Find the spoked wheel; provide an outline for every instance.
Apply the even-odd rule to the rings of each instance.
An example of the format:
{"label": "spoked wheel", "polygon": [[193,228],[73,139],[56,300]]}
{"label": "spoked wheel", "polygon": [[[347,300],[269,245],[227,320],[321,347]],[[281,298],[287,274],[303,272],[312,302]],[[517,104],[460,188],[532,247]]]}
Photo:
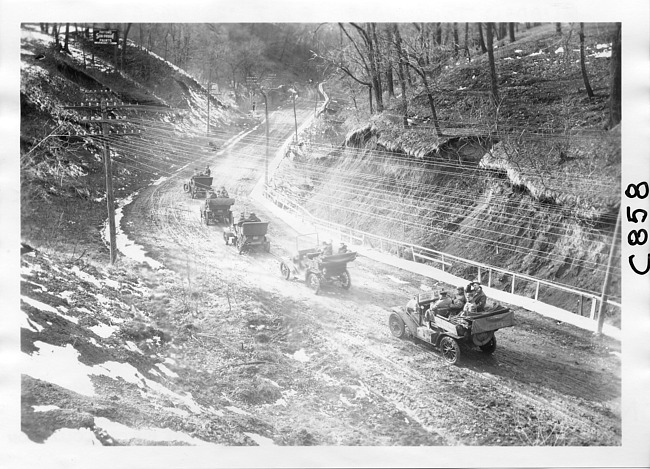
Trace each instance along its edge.
{"label": "spoked wheel", "polygon": [[351,278],[349,273],[346,268],[346,270],[338,276],[341,283],[342,288],[347,290],[350,288],[351,284]]}
{"label": "spoked wheel", "polygon": [[389,328],[392,335],[398,338],[403,338],[405,331],[405,324],[401,317],[394,313],[389,316]]}
{"label": "spoked wheel", "polygon": [[480,346],[480,348],[483,352],[487,354],[491,354],[496,350],[497,342],[496,337],[492,336],[491,340],[487,343],[484,345]]}
{"label": "spoked wheel", "polygon": [[242,254],[243,250],[244,252],[245,245],[243,241],[239,241],[238,239],[237,246],[239,254]]}
{"label": "spoked wheel", "polygon": [[310,272],[307,278],[307,282],[310,288],[314,290],[315,294],[318,294],[320,290],[321,283],[319,278],[317,274],[311,273]]}
{"label": "spoked wheel", "polygon": [[264,248],[265,252],[269,253],[270,251],[270,241],[266,241],[263,246],[264,246]]}
{"label": "spoked wheel", "polygon": [[446,362],[452,365],[456,364],[460,358],[460,348],[457,342],[453,338],[448,336],[444,336],[440,342],[440,348],[442,355]]}
{"label": "spoked wheel", "polygon": [[183,188],[186,193],[190,191],[190,188],[188,183],[184,183]]}
{"label": "spoked wheel", "polygon": [[291,272],[288,266],[283,262],[281,262],[280,267],[281,273],[284,279],[289,280],[291,275]]}

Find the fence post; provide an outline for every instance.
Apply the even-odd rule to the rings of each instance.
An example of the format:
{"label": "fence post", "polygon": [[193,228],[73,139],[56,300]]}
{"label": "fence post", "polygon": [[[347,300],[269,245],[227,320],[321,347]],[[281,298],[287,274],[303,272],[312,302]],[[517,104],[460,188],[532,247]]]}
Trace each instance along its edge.
{"label": "fence post", "polygon": [[583,316],[583,310],[584,296],[582,295],[580,295],[579,302],[579,312],[580,316]]}
{"label": "fence post", "polygon": [[492,273],[492,269],[489,269],[488,272],[488,287],[491,287]]}
{"label": "fence post", "polygon": [[411,248],[413,262],[416,262],[416,258],[414,248],[412,245]]}
{"label": "fence post", "polygon": [[445,258],[444,253],[441,253],[442,267],[442,271],[445,272]]}
{"label": "fence post", "polygon": [[478,283],[481,283],[481,267],[479,266],[477,266],[478,272],[478,279],[477,277]]}
{"label": "fence post", "polygon": [[538,280],[536,284],[535,299],[537,302],[539,294],[540,283]]}
{"label": "fence post", "polygon": [[597,299],[594,297],[592,297],[591,305],[590,318],[590,319],[594,320],[595,319],[596,307],[596,303]]}
{"label": "fence post", "polygon": [[515,279],[516,277],[513,272],[512,276],[512,280],[511,293],[514,294],[515,288]]}

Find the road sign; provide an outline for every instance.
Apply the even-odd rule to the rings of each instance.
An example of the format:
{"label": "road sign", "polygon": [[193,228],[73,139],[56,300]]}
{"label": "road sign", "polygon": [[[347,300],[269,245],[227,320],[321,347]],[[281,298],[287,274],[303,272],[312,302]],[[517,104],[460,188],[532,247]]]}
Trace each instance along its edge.
{"label": "road sign", "polygon": [[93,42],[96,44],[111,44],[115,45],[118,44],[118,30],[93,30]]}

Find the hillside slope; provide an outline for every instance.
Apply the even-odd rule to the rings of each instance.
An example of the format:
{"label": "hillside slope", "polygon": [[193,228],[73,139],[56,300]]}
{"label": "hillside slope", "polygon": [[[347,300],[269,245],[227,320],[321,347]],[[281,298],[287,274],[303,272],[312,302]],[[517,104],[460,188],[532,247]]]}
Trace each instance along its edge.
{"label": "hillside slope", "polygon": [[[620,128],[602,130],[608,119],[609,29],[594,26],[587,33],[588,68],[596,96],[590,100],[585,93],[577,59],[575,38],[568,43],[548,26],[532,30],[513,43],[499,43],[497,58],[501,102],[497,120],[489,100],[489,77],[485,55],[449,64],[438,79],[436,101],[442,132],[436,136],[422,93],[413,92],[409,106],[410,124],[406,130],[401,125],[399,96],[390,102],[388,109],[364,122],[362,110],[349,104],[326,114],[305,136],[300,158],[286,159],[275,183],[301,200],[314,216],[392,239],[412,243],[485,264],[579,288],[598,296],[602,285],[620,198],[621,153]],[[540,299],[575,312],[579,298],[541,290]],[[615,266],[610,292],[620,301],[620,266]],[[509,290],[511,277],[500,274],[491,284]],[[455,273],[471,278],[476,276],[476,270],[456,264]],[[533,295],[535,286],[522,282],[517,288],[520,294]],[[620,311],[611,309],[609,320],[619,325]],[[332,149],[331,140],[339,140],[341,147]]]}

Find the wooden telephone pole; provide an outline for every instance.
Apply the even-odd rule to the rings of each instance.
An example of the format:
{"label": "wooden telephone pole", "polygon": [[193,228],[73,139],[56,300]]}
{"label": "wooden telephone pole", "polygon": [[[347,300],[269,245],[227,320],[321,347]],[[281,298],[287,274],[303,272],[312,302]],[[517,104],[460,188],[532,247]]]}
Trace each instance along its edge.
{"label": "wooden telephone pole", "polygon": [[117,257],[116,235],[115,212],[112,171],[112,163],[110,155],[110,148],[108,142],[109,136],[141,136],[141,134],[132,132],[110,133],[109,124],[119,124],[129,122],[124,119],[109,119],[109,110],[128,109],[162,112],[168,112],[172,109],[150,106],[119,104],[116,101],[110,102],[104,97],[99,97],[99,106],[96,100],[76,106],[65,106],[64,109],[70,109],[92,111],[101,111],[101,119],[84,119],[79,121],[80,123],[93,124],[101,123],[101,134],[84,134],[83,137],[101,137],[103,148],[103,154],[109,231],[109,240],[110,262],[111,265],[115,264]]}

